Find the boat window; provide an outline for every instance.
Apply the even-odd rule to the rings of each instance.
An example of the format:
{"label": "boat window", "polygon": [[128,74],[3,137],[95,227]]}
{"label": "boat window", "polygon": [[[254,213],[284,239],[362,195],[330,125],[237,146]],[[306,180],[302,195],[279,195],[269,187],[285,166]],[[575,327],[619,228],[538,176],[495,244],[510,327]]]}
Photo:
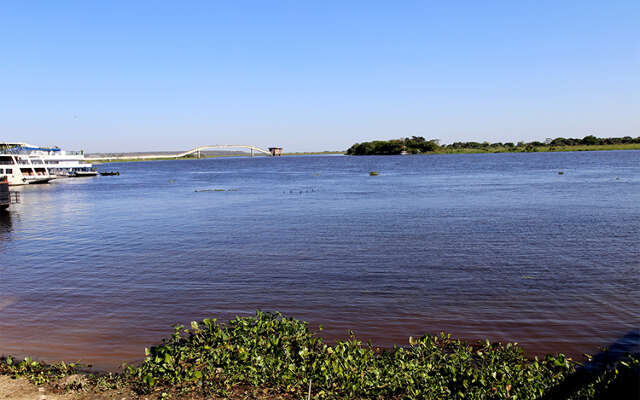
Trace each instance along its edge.
{"label": "boat window", "polygon": [[6,169],[6,174],[12,174],[12,172],[13,174],[12,169]]}
{"label": "boat window", "polygon": [[0,174],[4,174],[4,169],[0,169]]}

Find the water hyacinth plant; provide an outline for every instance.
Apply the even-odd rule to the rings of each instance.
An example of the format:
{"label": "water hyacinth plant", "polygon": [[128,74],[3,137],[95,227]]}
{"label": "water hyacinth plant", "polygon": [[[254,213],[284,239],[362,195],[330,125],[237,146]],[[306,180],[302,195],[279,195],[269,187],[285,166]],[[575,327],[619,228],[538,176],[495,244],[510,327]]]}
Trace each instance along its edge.
{"label": "water hyacinth plant", "polygon": [[[528,359],[519,346],[511,344],[493,344],[488,341],[471,345],[444,334],[416,339],[410,338],[408,346],[385,350],[364,344],[352,336],[330,347],[310,331],[306,323],[284,317],[278,313],[257,312],[255,317],[234,319],[225,325],[206,319],[199,323],[193,322],[190,330],[178,325],[173,335],[158,346],[150,348],[144,362],[132,372],[149,388],[168,385],[196,389],[205,393],[219,393],[238,385],[275,388],[300,398],[307,397],[311,385],[311,398],[380,399],[398,398],[415,399],[528,399],[539,398],[575,372],[576,363],[562,355],[549,355],[542,359]],[[575,398],[587,398],[600,389],[593,384],[576,391]]]}

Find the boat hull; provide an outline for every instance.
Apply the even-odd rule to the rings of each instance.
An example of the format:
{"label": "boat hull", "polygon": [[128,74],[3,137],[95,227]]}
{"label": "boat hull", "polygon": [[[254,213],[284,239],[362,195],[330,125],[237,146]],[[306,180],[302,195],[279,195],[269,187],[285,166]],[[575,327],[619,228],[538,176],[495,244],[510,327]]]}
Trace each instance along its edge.
{"label": "boat hull", "polygon": [[25,183],[32,184],[45,184],[56,178],[54,177],[48,176],[50,177],[37,178],[31,179],[27,178],[27,182]]}

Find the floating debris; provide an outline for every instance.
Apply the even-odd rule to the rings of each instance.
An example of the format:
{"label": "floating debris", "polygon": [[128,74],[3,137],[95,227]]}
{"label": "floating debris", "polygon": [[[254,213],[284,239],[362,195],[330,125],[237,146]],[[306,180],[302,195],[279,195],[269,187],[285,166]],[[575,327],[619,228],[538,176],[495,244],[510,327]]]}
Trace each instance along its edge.
{"label": "floating debris", "polygon": [[378,176],[379,174],[379,172],[375,171],[370,171],[369,174],[371,176]]}
{"label": "floating debris", "polygon": [[211,189],[197,189],[193,192],[231,192],[238,191],[238,189],[226,189],[218,188],[215,188]]}
{"label": "floating debris", "polygon": [[565,173],[563,171],[559,171],[558,174],[558,175],[562,175]]}
{"label": "floating debris", "polygon": [[287,192],[288,191],[283,191],[283,194],[297,194],[314,193],[319,191],[318,189],[314,188],[308,188],[306,189],[292,189]]}

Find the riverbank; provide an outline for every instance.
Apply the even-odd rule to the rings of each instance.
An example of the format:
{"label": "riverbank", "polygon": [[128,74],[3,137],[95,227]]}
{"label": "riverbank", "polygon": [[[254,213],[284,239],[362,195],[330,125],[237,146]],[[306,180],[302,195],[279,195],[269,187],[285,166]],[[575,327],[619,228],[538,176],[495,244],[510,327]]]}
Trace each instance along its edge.
{"label": "riverbank", "polygon": [[[120,162],[131,162],[154,161],[181,160],[194,160],[199,159],[220,158],[243,157],[250,157],[249,153],[244,154],[234,154],[206,155],[202,155],[198,158],[192,156],[177,158],[172,157],[146,158],[128,158],[122,159],[118,158],[102,160],[92,160],[91,162],[96,165]],[[341,151],[324,151],[322,152],[302,152],[282,153],[282,156],[298,156],[321,155],[341,155],[345,153]],[[252,157],[268,157],[267,155],[258,153]]]}
{"label": "riverbank", "polygon": [[[421,154],[427,155],[448,154],[472,154],[495,153],[512,153],[535,152],[571,152],[596,151],[640,150],[640,144],[636,143],[630,144],[592,145],[558,146],[514,147],[497,147],[475,148],[453,148],[441,147],[434,151],[429,151]],[[197,159],[193,157],[173,158],[163,158],[146,159],[138,158],[116,159],[109,160],[93,161],[91,162],[96,165],[120,162],[164,161],[171,160],[193,160]],[[282,156],[337,155],[342,155],[347,153],[340,151],[324,151],[317,152],[283,153]],[[213,155],[201,156],[200,159],[213,158],[248,157],[249,153],[245,155],[234,154],[230,155]],[[253,157],[268,157],[265,155],[257,154]]]}
{"label": "riverbank", "polygon": [[548,355],[543,358],[529,358],[518,345],[486,342],[467,343],[444,334],[419,338],[409,338],[408,345],[387,350],[364,344],[352,336],[330,347],[310,331],[306,323],[274,313],[257,312],[255,317],[237,318],[220,325],[214,318],[192,323],[189,328],[176,326],[172,335],[160,344],[145,350],[147,356],[140,365],[124,367],[121,373],[91,373],[74,364],[59,363],[47,365],[30,359],[16,360],[9,357],[0,359],[0,393],[24,397],[36,393],[36,387],[53,394],[49,399],[168,399],[205,399],[217,398],[240,399],[298,399],[302,398],[369,399],[421,399],[462,398],[479,399],[533,398],[563,392],[563,398],[622,398],[618,395],[634,387],[640,365],[640,355],[628,355],[621,358],[607,357],[605,363],[594,358],[590,369],[582,369],[580,364],[560,354]]}

